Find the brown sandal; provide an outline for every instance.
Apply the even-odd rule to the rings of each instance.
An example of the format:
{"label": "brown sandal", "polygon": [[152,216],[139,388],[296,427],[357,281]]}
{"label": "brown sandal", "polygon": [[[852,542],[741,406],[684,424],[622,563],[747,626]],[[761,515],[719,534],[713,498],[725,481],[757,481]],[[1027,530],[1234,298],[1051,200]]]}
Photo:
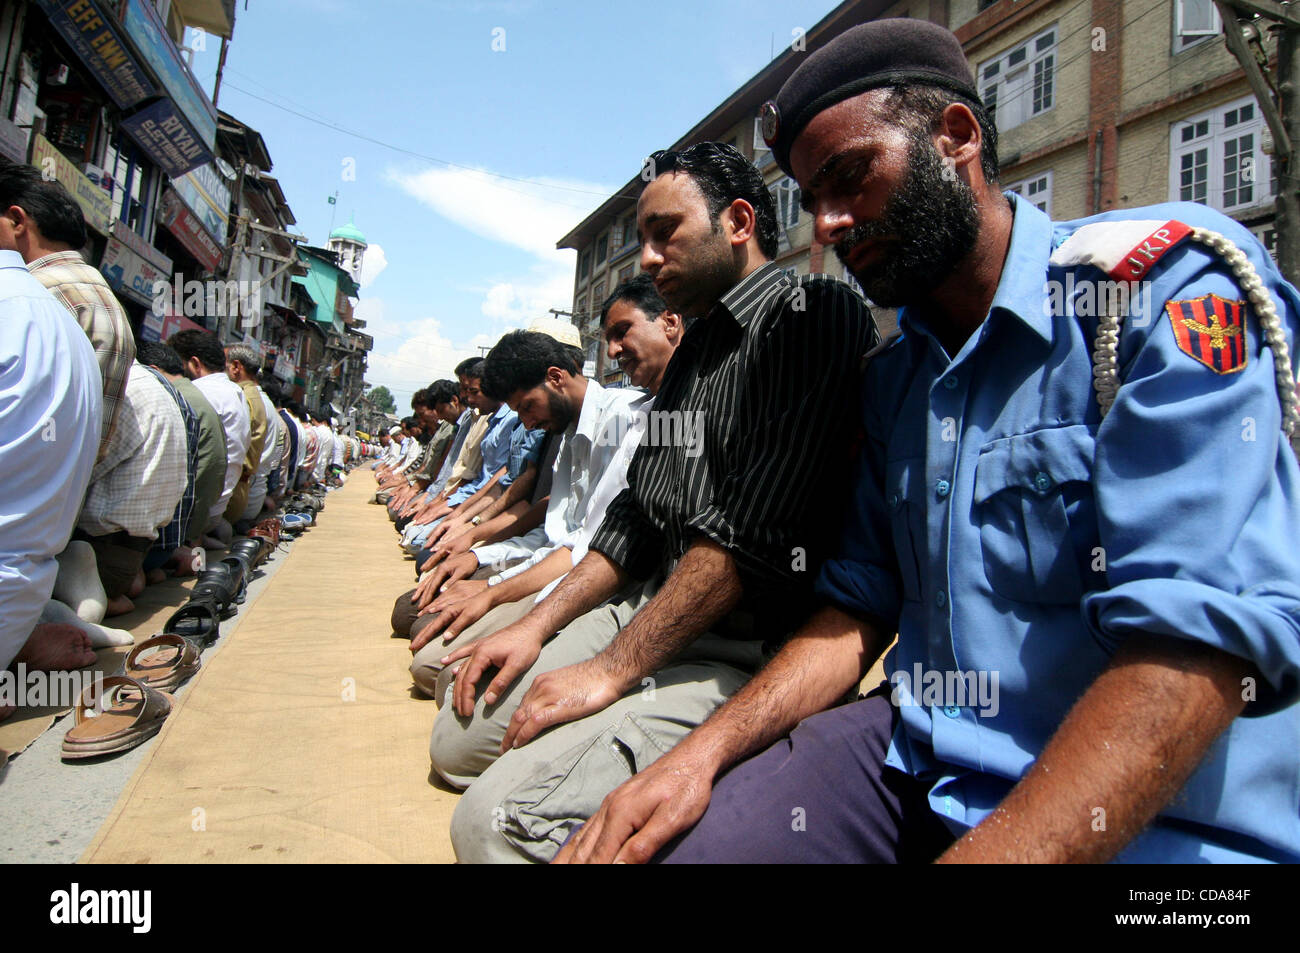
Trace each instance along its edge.
{"label": "brown sandal", "polygon": [[201,666],[200,651],[194,642],[177,634],[168,632],[151,638],[133,648],[126,658],[121,670],[116,673],[137,680],[147,687],[166,692],[172,692],[184,681],[196,674]]}
{"label": "brown sandal", "polygon": [[[65,735],[62,745],[62,759],[67,760],[86,759],[125,751],[134,748],[158,732],[172,708],[172,697],[127,676],[114,675],[104,678],[100,686],[93,684],[82,693],[75,707],[75,724]],[[103,693],[99,698],[95,697],[97,687],[102,687]],[[90,708],[98,709],[98,714],[88,714]]]}

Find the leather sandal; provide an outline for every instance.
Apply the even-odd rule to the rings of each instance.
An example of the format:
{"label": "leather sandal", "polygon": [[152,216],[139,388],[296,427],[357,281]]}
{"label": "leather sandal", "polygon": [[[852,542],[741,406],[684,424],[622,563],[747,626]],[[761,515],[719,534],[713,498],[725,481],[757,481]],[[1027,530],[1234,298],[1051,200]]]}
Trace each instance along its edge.
{"label": "leather sandal", "polygon": [[238,592],[239,586],[229,566],[219,563],[211,565],[198,576],[190,596],[192,600],[207,596],[211,596],[223,611],[233,603]]}
{"label": "leather sandal", "polygon": [[118,674],[131,678],[150,688],[165,692],[172,692],[184,681],[197,673],[201,666],[201,648],[196,642],[171,632],[165,632],[136,645],[126,658]]}
{"label": "leather sandal", "polygon": [[219,637],[220,609],[212,599],[192,599],[192,600],[172,615],[167,621],[164,627],[164,633],[178,635],[197,640],[198,644],[206,646]]}
{"label": "leather sandal", "polygon": [[95,697],[96,684],[91,683],[76,702],[74,724],[65,735],[62,744],[62,759],[67,760],[86,759],[130,750],[157,733],[172,709],[173,697],[128,676],[116,675],[102,679],[103,696]]}

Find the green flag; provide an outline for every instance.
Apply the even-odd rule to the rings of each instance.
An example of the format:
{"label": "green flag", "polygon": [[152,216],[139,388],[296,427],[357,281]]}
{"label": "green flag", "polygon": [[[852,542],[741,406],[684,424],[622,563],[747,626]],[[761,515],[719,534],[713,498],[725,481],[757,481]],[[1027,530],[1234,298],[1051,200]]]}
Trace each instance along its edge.
{"label": "green flag", "polygon": [[336,198],[333,196],[328,196],[327,200],[330,205],[336,204]]}

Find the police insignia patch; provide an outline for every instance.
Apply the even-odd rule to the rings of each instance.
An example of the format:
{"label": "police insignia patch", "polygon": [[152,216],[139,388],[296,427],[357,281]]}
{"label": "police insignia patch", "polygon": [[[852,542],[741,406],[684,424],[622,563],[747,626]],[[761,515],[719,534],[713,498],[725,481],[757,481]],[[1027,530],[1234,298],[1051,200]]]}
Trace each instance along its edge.
{"label": "police insignia patch", "polygon": [[1166,308],[1178,346],[1186,354],[1219,374],[1233,373],[1246,367],[1248,358],[1244,321],[1245,301],[1225,299],[1213,293],[1198,298],[1167,302]]}

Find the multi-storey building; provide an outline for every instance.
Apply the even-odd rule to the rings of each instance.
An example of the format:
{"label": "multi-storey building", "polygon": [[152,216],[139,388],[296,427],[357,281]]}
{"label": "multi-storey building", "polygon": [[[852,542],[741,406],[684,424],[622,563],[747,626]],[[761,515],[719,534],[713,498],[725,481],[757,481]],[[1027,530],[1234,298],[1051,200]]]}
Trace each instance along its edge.
{"label": "multi-storey building", "polygon": [[121,298],[137,334],[154,339],[185,325],[204,325],[204,314],[190,314],[183,302],[201,300],[202,296],[154,294],[159,282],[170,284],[178,271],[195,280],[213,275],[223,258],[228,185],[214,162],[217,119],[215,105],[188,68],[192,50],[185,45],[186,31],[192,27],[228,40],[234,25],[234,0],[4,0],[0,9],[0,153],[13,161],[34,163],[68,188],[85,213],[90,238],[82,253],[88,262],[100,267]]}
{"label": "multi-storey building", "polygon": [[[757,164],[774,196],[781,228],[780,265],[793,271],[827,273],[851,280],[836,257],[814,240],[811,217],[799,209],[799,186],[777,168],[759,133],[758,112],[809,52],[857,24],[880,18],[910,16],[944,24],[959,37],[975,72],[978,88],[998,127],[1003,187],[1026,196],[1055,219],[1071,219],[1111,209],[1176,200],[1202,201],[1244,222],[1273,250],[1275,184],[1262,115],[1237,62],[1225,48],[1219,15],[1212,0],[1113,0],[848,0],[807,31],[794,31],[789,47],[669,147],[677,149],[705,139],[731,143]],[[578,251],[571,312],[600,380],[617,380],[617,368],[607,367],[597,327],[601,303],[618,283],[640,271],[635,215],[642,159],[630,156],[628,182],[556,244]],[[1265,34],[1260,49],[1264,58],[1275,59],[1273,42]],[[878,315],[887,328],[893,315]]]}

